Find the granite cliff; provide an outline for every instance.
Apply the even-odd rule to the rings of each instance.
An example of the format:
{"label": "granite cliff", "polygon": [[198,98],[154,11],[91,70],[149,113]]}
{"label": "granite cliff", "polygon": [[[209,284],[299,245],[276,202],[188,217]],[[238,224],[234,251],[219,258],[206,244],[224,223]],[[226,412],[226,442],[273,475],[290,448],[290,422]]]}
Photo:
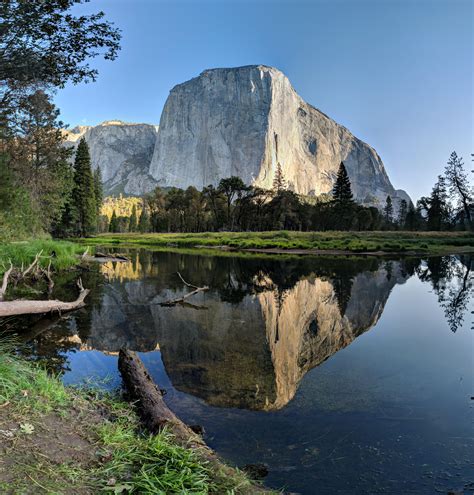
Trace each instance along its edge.
{"label": "granite cliff", "polygon": [[84,137],[89,146],[93,169],[100,167],[104,184],[105,195],[116,195],[123,193],[130,195],[140,195],[154,188],[157,184],[149,174],[149,167],[153,152],[157,134],[157,127],[149,124],[135,124],[118,121],[108,121],[96,126],[78,126],[66,132],[66,145],[76,148],[81,138]]}
{"label": "granite cliff", "polygon": [[396,191],[390,182],[382,161],[374,149],[320,111],[304,101],[295,91],[287,77],[277,69],[261,65],[234,68],[205,70],[200,76],[173,88],[164,107],[150,171],[160,186],[173,186],[185,188],[191,185],[201,188],[210,184],[216,185],[222,177],[239,176],[247,183],[269,189],[272,185],[277,166],[280,164],[289,188],[300,194],[315,196],[331,191],[341,160],[346,164],[355,196],[359,202],[370,204],[384,204],[387,195],[408,199],[404,191]]}
{"label": "granite cliff", "polygon": [[200,189],[210,184],[217,185],[221,178],[237,175],[247,183],[270,189],[279,163],[290,189],[303,195],[314,196],[331,192],[340,162],[345,162],[356,199],[361,203],[382,206],[388,194],[395,199],[409,199],[404,191],[393,189],[381,159],[373,148],[354,136],[351,132],[305,101],[296,93],[287,77],[277,69],[261,65],[234,68],[205,70],[200,76],[176,86],[171,90],[162,113],[159,127],[146,124],[128,124],[118,121],[109,121],[94,127],[80,126],[67,133],[68,145],[76,145],[80,137],[84,136],[90,147],[93,167],[100,166],[104,177],[106,194],[142,194],[151,190],[156,186],[186,188],[191,185]]}

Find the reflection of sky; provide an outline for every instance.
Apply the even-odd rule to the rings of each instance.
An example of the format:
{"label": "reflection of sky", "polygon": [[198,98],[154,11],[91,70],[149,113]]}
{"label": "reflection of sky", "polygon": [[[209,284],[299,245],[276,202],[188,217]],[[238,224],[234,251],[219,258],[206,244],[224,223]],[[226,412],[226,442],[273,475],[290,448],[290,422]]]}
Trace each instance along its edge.
{"label": "reflection of sky", "polygon": [[[75,385],[85,383],[96,383],[109,390],[117,389],[121,384],[121,379],[118,371],[117,364],[118,356],[107,354],[94,350],[87,350],[78,352],[71,352],[68,357],[70,371],[66,371],[63,376],[63,382],[67,385]],[[152,376],[159,385],[164,388],[172,386],[166,373],[161,358],[159,350],[147,353],[139,353],[146,367],[151,370]]]}
{"label": "reflection of sky", "polygon": [[[269,483],[277,488],[287,483],[293,492],[312,494],[316,485],[319,494],[364,494],[377,487],[384,493],[393,495],[403,493],[429,494],[462,486],[472,470],[472,434],[473,346],[470,320],[473,304],[468,309],[463,326],[455,333],[451,331],[430,285],[413,276],[405,284],[394,286],[378,324],[304,376],[294,399],[284,409],[270,412],[215,408],[192,396],[172,389],[158,351],[140,354],[156,383],[167,390],[166,401],[184,421],[204,425],[208,443],[225,457],[239,465],[251,462],[266,462],[270,467]],[[116,356],[94,351],[84,351],[70,354],[71,371],[65,374],[65,383],[76,383],[92,376],[99,380],[109,378],[108,387],[114,388],[120,385]]]}

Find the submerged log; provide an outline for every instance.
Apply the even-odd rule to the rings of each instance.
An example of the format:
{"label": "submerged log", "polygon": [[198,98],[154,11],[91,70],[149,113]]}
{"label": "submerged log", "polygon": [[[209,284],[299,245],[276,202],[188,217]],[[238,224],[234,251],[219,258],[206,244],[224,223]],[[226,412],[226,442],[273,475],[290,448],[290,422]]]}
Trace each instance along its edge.
{"label": "submerged log", "polygon": [[87,289],[84,289],[81,279],[78,279],[77,284],[80,290],[79,294],[76,300],[71,302],[66,302],[58,300],[24,300],[2,301],[0,303],[0,317],[13,316],[29,314],[39,314],[53,312],[61,313],[71,311],[85,306],[84,300],[91,290]]}
{"label": "submerged log", "polygon": [[185,303],[186,299],[200,292],[208,291],[209,287],[207,286],[199,287],[189,283],[184,280],[179,271],[177,274],[183,283],[187,286],[194,289],[194,290],[177,299],[170,300],[159,303],[161,306],[165,306],[167,307]]}
{"label": "submerged log", "polygon": [[[184,447],[194,449],[201,459],[208,462],[217,474],[227,476],[235,476],[236,470],[220,461],[215,452],[207,446],[203,439],[177,417],[168,407],[164,401],[162,392],[151,378],[143,363],[136,353],[131,351],[122,349],[119,353],[118,367],[130,399],[136,403],[137,411],[146,429],[155,435],[165,428],[173,434],[177,443]],[[270,493],[263,487],[253,483],[247,490],[243,490],[243,493]]]}
{"label": "submerged log", "polygon": [[136,353],[128,350],[120,350],[119,355],[118,367],[122,377],[126,389],[130,397],[133,401],[137,401],[137,406],[138,412],[145,427],[150,432],[155,434],[161,431],[164,427],[168,427],[175,436],[181,441],[187,441],[191,439],[199,443],[203,442],[168,408],[163,399],[163,395],[150,376],[143,363]]}

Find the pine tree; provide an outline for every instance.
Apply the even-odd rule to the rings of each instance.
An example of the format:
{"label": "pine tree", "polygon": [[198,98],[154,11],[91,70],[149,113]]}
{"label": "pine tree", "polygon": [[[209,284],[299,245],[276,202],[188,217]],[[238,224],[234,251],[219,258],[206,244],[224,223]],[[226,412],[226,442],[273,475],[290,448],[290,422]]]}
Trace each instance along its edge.
{"label": "pine tree", "polygon": [[88,236],[95,232],[97,223],[97,208],[95,196],[95,188],[94,179],[91,168],[91,163],[88,145],[83,137],[79,143],[76,153],[74,167],[74,184],[72,196],[76,215],[77,229],[77,234],[83,236]]}
{"label": "pine tree", "polygon": [[103,188],[102,177],[100,167],[98,167],[94,172],[94,192],[96,207],[96,217],[98,221],[101,213],[101,209],[103,200]]}
{"label": "pine tree", "polygon": [[137,230],[138,223],[137,222],[137,211],[135,203],[132,208],[132,212],[130,216],[129,225],[129,232],[136,232]]}
{"label": "pine tree", "polygon": [[348,176],[347,171],[343,163],[341,162],[333,189],[332,193],[334,202],[337,206],[341,206],[345,207],[352,206],[354,202],[352,193],[350,180]]}
{"label": "pine tree", "polygon": [[286,180],[285,180],[282,169],[281,165],[278,161],[277,167],[273,181],[273,187],[274,191],[278,193],[283,190],[286,190],[287,188]]}
{"label": "pine tree", "polygon": [[109,225],[109,232],[113,233],[117,233],[119,230],[119,222],[115,210],[113,210],[112,216]]}
{"label": "pine tree", "polygon": [[436,231],[443,230],[449,227],[451,214],[448,202],[448,196],[446,182],[445,178],[442,176],[438,176],[438,180],[433,188],[429,198],[421,198],[421,199],[427,207],[427,226],[428,230],[434,230]]}
{"label": "pine tree", "polygon": [[453,151],[450,156],[449,160],[445,169],[445,178],[450,192],[453,199],[456,198],[463,213],[464,218],[468,227],[474,228],[474,224],[472,218],[472,211],[474,200],[474,189],[467,178],[467,174],[464,169],[464,164],[462,158],[457,156],[457,152]]}
{"label": "pine tree", "polygon": [[141,233],[145,233],[150,231],[150,221],[148,213],[147,208],[144,206],[141,212],[138,224],[138,229]]}
{"label": "pine tree", "polygon": [[384,216],[387,223],[391,223],[393,219],[393,206],[392,199],[390,195],[388,195],[386,199],[386,201],[384,209]]}
{"label": "pine tree", "polygon": [[401,228],[405,227],[405,223],[408,211],[408,204],[406,200],[404,199],[403,198],[400,202],[398,216],[398,223]]}

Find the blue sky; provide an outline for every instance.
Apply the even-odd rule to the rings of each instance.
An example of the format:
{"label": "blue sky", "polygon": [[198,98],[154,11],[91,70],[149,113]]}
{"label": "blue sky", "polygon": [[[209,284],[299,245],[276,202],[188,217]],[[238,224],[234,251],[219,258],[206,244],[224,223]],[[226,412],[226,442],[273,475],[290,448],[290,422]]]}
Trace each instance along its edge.
{"label": "blue sky", "polygon": [[122,49],[117,60],[110,62],[98,60],[92,63],[101,72],[96,83],[65,87],[56,94],[55,101],[60,108],[62,119],[71,126],[82,124],[92,125],[111,119],[138,122],[158,123],[164,103],[172,86],[194,77],[207,68],[260,64],[275,66],[284,72],[302,97],[374,147],[381,156],[394,186],[405,189],[414,199],[429,193],[438,174],[442,171],[451,151],[456,150],[472,170],[470,155],[473,151],[473,0],[117,0],[93,0],[77,9],[82,12],[101,10],[123,31]]}

